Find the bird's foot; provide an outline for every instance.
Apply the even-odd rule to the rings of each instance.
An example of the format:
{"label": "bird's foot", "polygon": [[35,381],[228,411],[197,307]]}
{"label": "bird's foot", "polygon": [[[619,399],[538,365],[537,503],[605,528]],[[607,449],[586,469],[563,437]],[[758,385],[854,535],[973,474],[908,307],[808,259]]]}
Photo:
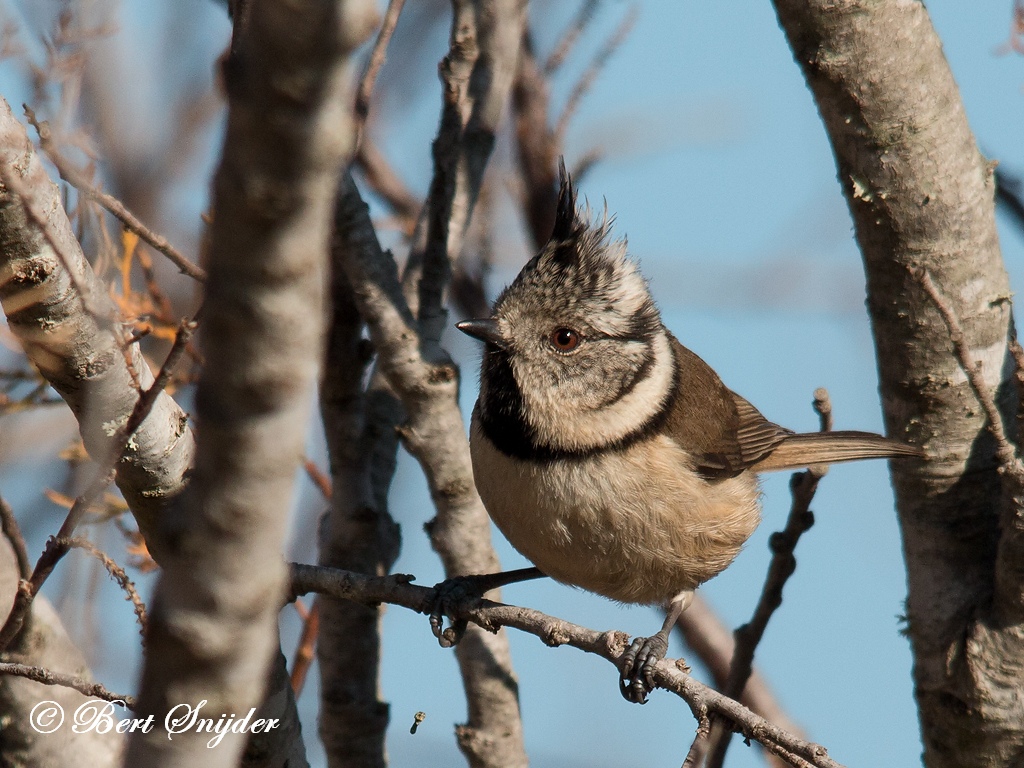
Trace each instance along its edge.
{"label": "bird's foot", "polygon": [[[468,620],[459,616],[469,602],[481,599],[487,592],[513,583],[542,577],[544,574],[534,567],[491,574],[458,576],[447,579],[435,585],[434,594],[428,604],[430,625],[433,634],[442,647],[452,647],[460,642],[468,627]],[[447,628],[443,626],[445,617],[451,622]]]}
{"label": "bird's foot", "polygon": [[645,705],[648,695],[656,686],[653,676],[655,666],[668,652],[668,635],[664,632],[659,632],[647,638],[636,637],[624,654],[620,675],[620,692],[627,701]]}
{"label": "bird's foot", "polygon": [[[472,599],[479,599],[484,593],[479,582],[482,576],[457,576],[435,584],[434,593],[430,603],[429,623],[433,634],[441,646],[446,648],[455,646],[462,638],[468,626],[468,619],[456,617],[456,609]],[[449,627],[443,627],[446,616],[449,620]]]}

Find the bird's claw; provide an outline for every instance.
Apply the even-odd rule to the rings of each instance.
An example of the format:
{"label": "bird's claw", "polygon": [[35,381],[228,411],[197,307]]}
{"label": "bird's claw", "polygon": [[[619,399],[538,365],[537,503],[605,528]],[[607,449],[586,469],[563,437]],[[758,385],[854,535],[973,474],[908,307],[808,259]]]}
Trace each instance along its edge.
{"label": "bird's claw", "polygon": [[[430,604],[429,620],[432,633],[442,647],[448,648],[457,645],[464,635],[468,627],[468,619],[457,617],[455,608],[462,606],[469,598],[481,598],[483,593],[473,576],[459,576],[437,583],[434,588],[435,593]],[[450,622],[448,627],[443,627],[446,616]]]}
{"label": "bird's claw", "polygon": [[640,704],[646,703],[647,695],[657,686],[652,676],[657,662],[664,658],[668,650],[667,638],[659,633],[647,638],[636,637],[624,654],[623,663],[620,674],[620,692],[627,701]]}

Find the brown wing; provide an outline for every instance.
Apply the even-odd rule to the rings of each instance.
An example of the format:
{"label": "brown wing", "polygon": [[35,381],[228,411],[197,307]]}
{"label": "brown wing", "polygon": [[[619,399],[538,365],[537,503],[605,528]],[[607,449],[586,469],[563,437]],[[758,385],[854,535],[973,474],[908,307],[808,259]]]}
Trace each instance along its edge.
{"label": "brown wing", "polygon": [[702,359],[672,338],[678,377],[678,394],[668,418],[666,430],[671,438],[694,457],[696,469],[709,478],[732,477],[768,456],[792,432],[769,421],[746,400],[728,389],[713,370]]}

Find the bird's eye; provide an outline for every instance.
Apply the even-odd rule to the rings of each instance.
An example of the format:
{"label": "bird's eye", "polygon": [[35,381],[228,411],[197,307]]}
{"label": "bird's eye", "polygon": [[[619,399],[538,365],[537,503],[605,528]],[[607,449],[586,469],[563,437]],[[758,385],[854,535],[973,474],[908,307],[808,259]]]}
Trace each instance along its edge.
{"label": "bird's eye", "polygon": [[553,331],[550,337],[550,342],[555,349],[560,352],[570,352],[576,349],[580,342],[580,334],[576,331],[569,328],[561,327]]}

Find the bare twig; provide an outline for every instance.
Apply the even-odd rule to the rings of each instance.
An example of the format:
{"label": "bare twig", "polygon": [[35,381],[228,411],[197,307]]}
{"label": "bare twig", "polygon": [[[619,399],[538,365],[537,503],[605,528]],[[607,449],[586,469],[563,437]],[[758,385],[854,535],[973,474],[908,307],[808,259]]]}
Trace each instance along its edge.
{"label": "bare twig", "polygon": [[294,654],[290,682],[296,698],[300,696],[305,684],[308,672],[316,655],[315,651],[319,628],[320,606],[319,600],[314,600],[311,607],[307,609],[300,600],[296,600],[295,605],[303,622],[303,628]]}
{"label": "bare twig", "polygon": [[361,78],[355,100],[354,115],[355,145],[357,149],[360,145],[367,118],[369,113],[370,101],[377,75],[386,58],[386,50],[398,22],[405,0],[390,0],[374,45]]}
{"label": "bare twig", "polygon": [[[1018,622],[1024,619],[1024,601],[1019,584],[1024,583],[1024,464],[1008,436],[1004,420],[996,402],[994,389],[985,382],[982,362],[973,360],[961,325],[952,307],[936,285],[927,269],[912,269],[912,273],[928,295],[947,327],[955,356],[986,417],[986,425],[995,442],[1002,492],[1000,516],[1000,530],[994,570],[995,590],[991,599],[992,611],[998,623]],[[1024,375],[1024,354],[1013,335],[1008,346],[1015,361],[1019,382]]]}
{"label": "bare twig", "polygon": [[9,541],[15,554],[21,580],[28,580],[31,575],[31,567],[24,538],[19,525],[10,506],[5,499],[0,498],[0,524],[3,534]]}
{"label": "bare twig", "polygon": [[554,132],[557,145],[562,146],[568,125],[580,104],[611,57],[629,35],[639,15],[639,6],[632,5],[620,24],[596,54],[588,67],[576,83],[556,124]]}
{"label": "bare twig", "polygon": [[[824,747],[800,739],[763,719],[730,698],[700,683],[681,670],[675,660],[663,659],[656,666],[653,676],[658,686],[674,693],[688,703],[699,723],[708,714],[716,714],[734,725],[744,736],[760,743],[772,753],[798,757],[819,768],[842,768],[828,754]],[[533,610],[470,597],[461,604],[452,604],[452,614],[471,621],[490,632],[495,632],[501,627],[511,627],[536,636],[550,646],[567,645],[602,657],[618,666],[628,643],[628,635],[618,631],[598,632]],[[291,572],[293,596],[316,592],[368,604],[385,602],[423,613],[430,611],[436,597],[436,589],[410,584],[414,577],[399,574],[377,577],[311,565],[292,564]]]}
{"label": "bare twig", "polygon": [[391,209],[400,222],[403,232],[407,235],[411,235],[423,202],[412,193],[370,136],[364,136],[357,150],[355,161],[370,187]]}
{"label": "bare twig", "polygon": [[0,631],[0,649],[5,649],[20,631],[32,601],[57,564],[69,549],[61,542],[70,538],[86,512],[99,497],[114,478],[116,465],[134,433],[149,414],[156,400],[166,386],[195,328],[194,321],[182,321],[174,344],[153,384],[141,394],[126,422],[118,428],[108,443],[107,453],[99,462],[94,477],[83,493],[78,496],[66,516],[56,536],[49,539],[28,580],[21,582],[12,609]]}
{"label": "bare twig", "polygon": [[109,574],[118,584],[126,594],[128,600],[132,602],[142,636],[145,640],[147,620],[145,606],[134,585],[125,572],[116,562],[88,540],[80,537],[71,538],[58,540],[57,545],[67,549],[80,549],[100,561]]}
{"label": "bare twig", "polygon": [[56,672],[36,666],[7,662],[0,662],[0,674],[17,676],[47,685],[55,685],[73,689],[85,695],[113,703],[120,704],[130,709],[135,709],[135,698],[125,694],[112,693],[99,683],[94,683],[72,675]]}
{"label": "bare twig", "polygon": [[317,466],[315,462],[307,457],[303,463],[307,475],[312,483],[317,487],[324,499],[330,501],[332,497],[333,492],[331,479]]}
{"label": "bare twig", "polygon": [[549,77],[561,66],[594,17],[600,0],[584,0],[563,32],[558,43],[544,64],[543,70],[545,75]]}
{"label": "bare twig", "polygon": [[522,206],[535,248],[541,248],[551,235],[557,199],[556,161],[560,151],[555,135],[548,122],[550,96],[546,76],[540,69],[534,53],[531,34],[528,28],[523,33],[519,62],[512,90],[512,105],[515,123],[516,153],[523,182]]}
{"label": "bare twig", "polygon": [[40,140],[40,146],[50,159],[62,177],[83,194],[101,205],[114,216],[130,231],[134,233],[174,263],[182,273],[200,282],[206,279],[205,271],[191,261],[175,248],[162,236],[154,232],[141,221],[116,198],[96,188],[85,175],[70,162],[59,150],[53,140],[47,121],[38,121],[34,112],[28,105],[23,105],[27,119],[36,130]]}
{"label": "bare twig", "polygon": [[[796,567],[795,548],[801,536],[814,525],[814,517],[809,508],[819,481],[827,472],[827,465],[818,465],[792,475],[790,485],[793,501],[784,530],[772,534],[768,542],[773,554],[762,591],[751,620],[735,630],[736,645],[723,694],[738,699],[751,675],[754,655],[774,612],[781,606],[783,589]],[[732,732],[717,723],[713,725],[707,761],[708,768],[722,768]],[[821,431],[830,431],[832,427],[832,410],[827,390],[820,388],[815,391],[813,405],[819,416]]]}

